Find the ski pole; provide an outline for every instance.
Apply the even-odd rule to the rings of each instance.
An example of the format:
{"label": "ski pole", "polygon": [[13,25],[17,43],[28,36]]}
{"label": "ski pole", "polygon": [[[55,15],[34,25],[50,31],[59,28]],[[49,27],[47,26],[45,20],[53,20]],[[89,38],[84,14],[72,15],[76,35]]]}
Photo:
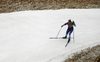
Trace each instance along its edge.
{"label": "ski pole", "polygon": [[57,38],[62,28],[63,27],[61,27],[56,37]]}
{"label": "ski pole", "polygon": [[74,23],[73,30],[73,42],[75,42],[75,38],[74,33],[74,26],[76,26],[76,25],[73,20],[73,25]]}
{"label": "ski pole", "polygon": [[74,30],[74,26],[73,29],[73,42],[75,42]]}

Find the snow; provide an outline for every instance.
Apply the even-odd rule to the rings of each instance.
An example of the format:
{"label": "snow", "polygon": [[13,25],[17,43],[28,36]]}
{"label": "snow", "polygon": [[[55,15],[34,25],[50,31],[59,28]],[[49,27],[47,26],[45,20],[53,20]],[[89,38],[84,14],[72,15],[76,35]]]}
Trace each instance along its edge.
{"label": "snow", "polygon": [[[8,13],[4,13],[0,14],[0,62],[61,62],[65,60],[70,54],[81,50],[85,48],[94,46],[100,44],[100,9],[63,9],[59,10],[46,10],[28,11],[24,11]],[[49,37],[54,37],[56,36],[58,32],[61,27],[61,25],[68,21],[68,19],[74,20],[77,26],[75,28],[74,33],[75,41],[74,43],[72,38],[71,41],[67,47],[65,47],[66,42],[67,44],[67,39],[49,39]],[[67,26],[64,26],[61,30],[59,37],[65,36],[65,31],[66,33]],[[73,38],[73,34],[72,32],[72,36]]]}

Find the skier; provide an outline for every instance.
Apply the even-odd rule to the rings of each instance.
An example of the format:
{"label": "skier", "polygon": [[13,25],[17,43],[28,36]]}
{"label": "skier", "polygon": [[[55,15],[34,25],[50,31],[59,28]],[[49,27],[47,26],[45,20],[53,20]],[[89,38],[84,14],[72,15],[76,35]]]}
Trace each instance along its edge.
{"label": "skier", "polygon": [[68,33],[69,34],[68,43],[69,43],[71,36],[72,31],[73,33],[73,24],[76,28],[76,25],[74,21],[72,22],[70,18],[67,23],[64,24],[60,27],[66,26],[64,25],[68,25],[68,29],[67,29],[65,37],[62,38],[67,38]]}

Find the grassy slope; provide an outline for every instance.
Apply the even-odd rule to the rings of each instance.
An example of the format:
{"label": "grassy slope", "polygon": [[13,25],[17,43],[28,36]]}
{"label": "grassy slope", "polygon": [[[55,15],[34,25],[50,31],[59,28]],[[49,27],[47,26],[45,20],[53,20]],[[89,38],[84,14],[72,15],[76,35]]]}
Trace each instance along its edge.
{"label": "grassy slope", "polygon": [[91,48],[88,48],[83,50],[79,53],[75,52],[77,53],[73,53],[75,54],[70,58],[66,59],[65,62],[99,62],[100,56],[100,45],[98,45]]}
{"label": "grassy slope", "polygon": [[17,11],[32,10],[37,10],[52,9],[57,9],[72,8],[100,8],[100,0],[52,0],[46,1],[48,0],[41,0],[43,1],[39,0],[0,0],[0,13]]}

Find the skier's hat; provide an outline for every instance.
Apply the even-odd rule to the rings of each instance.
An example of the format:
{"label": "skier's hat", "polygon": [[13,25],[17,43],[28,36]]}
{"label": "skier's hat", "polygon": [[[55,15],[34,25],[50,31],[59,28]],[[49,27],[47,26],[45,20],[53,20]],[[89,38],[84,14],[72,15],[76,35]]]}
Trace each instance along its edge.
{"label": "skier's hat", "polygon": [[69,19],[68,22],[71,22],[71,19]]}

